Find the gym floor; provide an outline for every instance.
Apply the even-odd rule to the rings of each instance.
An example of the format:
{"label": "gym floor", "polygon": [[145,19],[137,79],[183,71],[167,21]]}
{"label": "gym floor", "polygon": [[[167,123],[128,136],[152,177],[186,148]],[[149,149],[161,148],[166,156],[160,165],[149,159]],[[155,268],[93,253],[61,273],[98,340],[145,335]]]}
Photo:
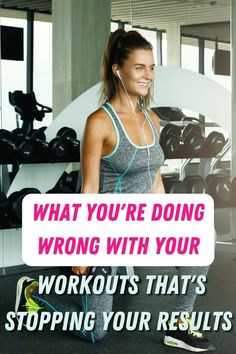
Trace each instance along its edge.
{"label": "gym floor", "polygon": [[[9,332],[5,330],[6,313],[14,310],[15,292],[15,288],[18,278],[25,274],[36,279],[42,270],[22,274],[3,276],[0,279],[1,283],[0,302],[0,311],[1,315],[0,322],[0,354],[62,354],[66,353],[75,354],[83,354],[87,353],[96,354],[154,354],[161,353],[176,354],[187,353],[186,351],[179,349],[167,347],[162,344],[163,333],[156,330],[155,325],[155,321],[160,311],[170,311],[174,303],[174,296],[168,295],[146,295],[143,281],[139,285],[139,293],[136,295],[116,295],[114,301],[114,311],[149,311],[152,315],[152,319],[150,322],[150,331],[140,331],[136,330],[131,332],[124,330],[117,332],[111,329],[108,335],[104,341],[96,344],[90,344],[82,341],[74,337],[71,334],[57,330],[53,332],[46,329],[43,331],[13,331]],[[199,311],[213,312],[219,311],[236,313],[236,285],[235,278],[236,254],[230,253],[217,252],[214,263],[212,265],[208,275],[207,292],[203,295],[198,297],[194,310]],[[222,330],[206,332],[207,335],[216,347],[215,354],[231,354],[236,353],[235,344],[235,319],[232,319],[233,326],[232,330],[226,332]],[[166,274],[171,276],[176,274],[175,268],[170,267],[136,267],[135,272],[143,280],[148,273],[157,275]],[[60,270],[52,268],[43,272],[44,275],[58,274]]]}

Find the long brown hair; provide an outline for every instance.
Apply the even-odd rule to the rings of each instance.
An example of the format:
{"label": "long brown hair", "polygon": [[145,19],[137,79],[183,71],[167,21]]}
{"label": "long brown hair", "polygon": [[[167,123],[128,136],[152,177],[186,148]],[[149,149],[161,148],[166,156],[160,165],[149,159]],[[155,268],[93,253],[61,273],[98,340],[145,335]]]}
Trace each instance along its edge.
{"label": "long brown hair", "polygon": [[[102,68],[102,89],[100,101],[102,104],[106,101],[110,101],[115,95],[117,91],[118,87],[118,78],[113,74],[112,69],[112,65],[115,64],[121,66],[128,57],[131,52],[137,49],[153,50],[152,45],[138,32],[133,30],[127,32],[121,28],[110,34],[105,52],[104,52]],[[151,96],[150,89],[148,94],[142,98],[142,103],[146,106],[150,105]]]}

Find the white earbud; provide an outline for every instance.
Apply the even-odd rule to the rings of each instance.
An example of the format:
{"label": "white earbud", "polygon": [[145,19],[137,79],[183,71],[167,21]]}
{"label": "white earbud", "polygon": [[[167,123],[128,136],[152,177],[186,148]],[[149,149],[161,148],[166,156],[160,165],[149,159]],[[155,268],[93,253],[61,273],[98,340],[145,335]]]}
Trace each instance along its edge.
{"label": "white earbud", "polygon": [[120,80],[122,80],[121,77],[119,70],[116,71],[118,77],[119,77]]}

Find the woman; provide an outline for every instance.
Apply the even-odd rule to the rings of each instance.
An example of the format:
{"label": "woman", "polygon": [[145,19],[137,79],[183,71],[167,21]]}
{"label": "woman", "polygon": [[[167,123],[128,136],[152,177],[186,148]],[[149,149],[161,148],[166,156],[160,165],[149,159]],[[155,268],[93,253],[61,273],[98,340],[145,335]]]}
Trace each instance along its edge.
{"label": "woman", "polygon": [[[126,32],[120,29],[111,34],[104,56],[103,65],[102,106],[88,117],[86,124],[82,145],[81,155],[82,193],[165,193],[160,173],[160,169],[164,161],[164,156],[158,141],[160,130],[158,118],[153,112],[147,109],[151,99],[151,93],[155,67],[152,48],[151,44],[136,31]],[[190,351],[208,351],[213,349],[211,343],[199,333],[193,332],[190,327],[187,331],[167,331],[164,341],[165,344],[186,349]],[[195,287],[192,282],[188,289],[188,295],[178,295],[174,311],[191,313],[196,296]],[[209,267],[178,267],[179,275],[206,275]],[[106,303],[106,311],[110,311],[112,304],[112,297],[103,293],[101,304]],[[72,267],[73,274],[87,274],[89,267]],[[100,313],[104,307],[100,307],[96,301],[95,311]],[[36,302],[35,289],[32,297]],[[100,332],[100,339],[104,333]]]}
{"label": "woman", "polygon": [[[126,32],[120,29],[111,34],[104,56],[103,67],[102,106],[88,117],[83,138],[81,159],[82,181],[82,193],[165,193],[160,172],[160,168],[164,161],[163,153],[158,141],[160,130],[158,118],[155,113],[147,109],[151,99],[151,93],[155,67],[152,48],[151,44],[135,31]],[[187,331],[167,331],[164,340],[165,344],[193,351],[207,351],[215,349],[211,344],[201,333],[192,331],[190,327]],[[191,313],[196,297],[195,286],[191,282],[186,295],[177,295],[174,311]],[[178,267],[178,275],[206,275],[209,267]],[[78,267],[74,271],[79,274],[86,272],[86,267]]]}

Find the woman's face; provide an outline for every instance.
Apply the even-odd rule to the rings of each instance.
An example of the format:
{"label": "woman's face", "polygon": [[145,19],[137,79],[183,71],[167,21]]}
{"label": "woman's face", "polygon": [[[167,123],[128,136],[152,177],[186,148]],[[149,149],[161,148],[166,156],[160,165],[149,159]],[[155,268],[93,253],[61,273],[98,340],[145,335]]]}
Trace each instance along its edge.
{"label": "woman's face", "polygon": [[138,49],[133,51],[132,51],[119,69],[119,73],[127,91],[129,95],[134,97],[137,96],[146,96],[148,93],[152,83],[154,79],[154,68],[155,66],[154,61],[153,54],[152,50]]}

